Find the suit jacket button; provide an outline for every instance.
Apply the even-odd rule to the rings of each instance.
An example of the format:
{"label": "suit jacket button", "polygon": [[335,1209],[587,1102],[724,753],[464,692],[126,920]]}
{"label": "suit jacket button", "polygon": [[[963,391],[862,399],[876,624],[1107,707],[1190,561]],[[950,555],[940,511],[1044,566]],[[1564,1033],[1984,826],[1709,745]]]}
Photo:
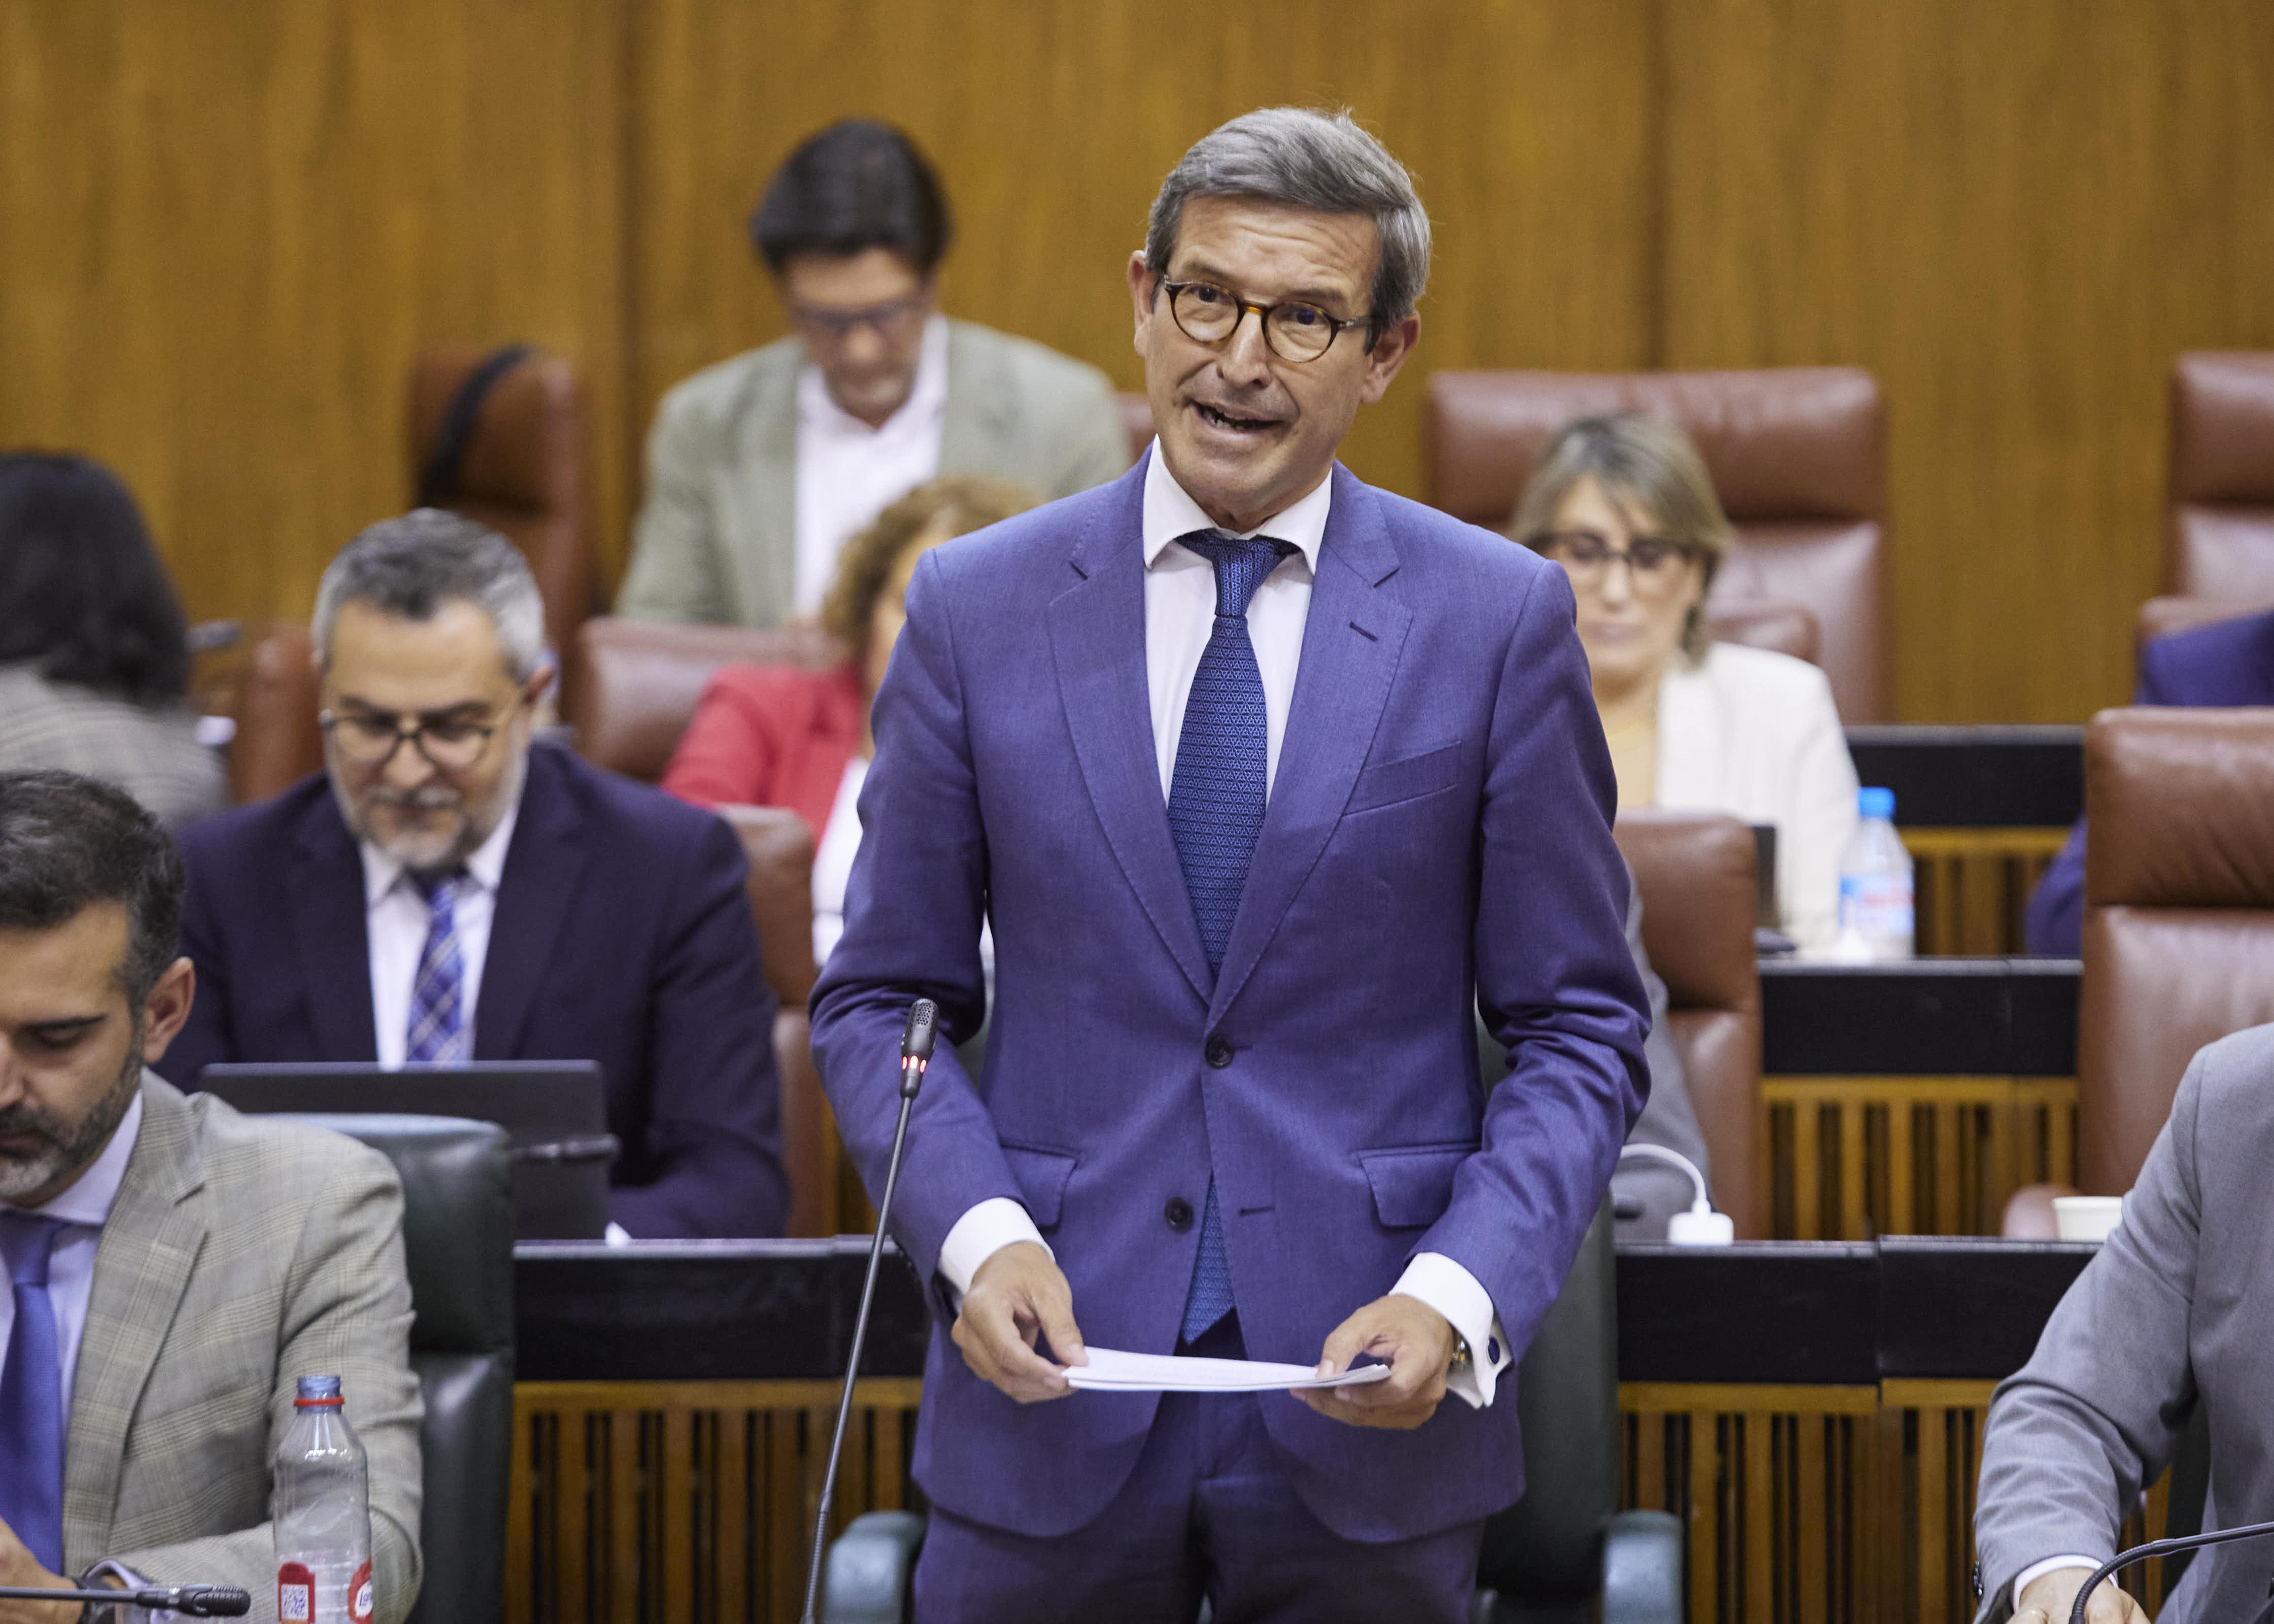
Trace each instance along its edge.
{"label": "suit jacket button", "polygon": [[1181,1234],[1188,1229],[1193,1222],[1193,1210],[1189,1201],[1181,1197],[1173,1197],[1165,1204],[1164,1217],[1171,1229]]}
{"label": "suit jacket button", "polygon": [[1204,1058],[1212,1068],[1224,1069],[1231,1064],[1235,1053],[1234,1046],[1220,1034],[1209,1039],[1204,1050]]}

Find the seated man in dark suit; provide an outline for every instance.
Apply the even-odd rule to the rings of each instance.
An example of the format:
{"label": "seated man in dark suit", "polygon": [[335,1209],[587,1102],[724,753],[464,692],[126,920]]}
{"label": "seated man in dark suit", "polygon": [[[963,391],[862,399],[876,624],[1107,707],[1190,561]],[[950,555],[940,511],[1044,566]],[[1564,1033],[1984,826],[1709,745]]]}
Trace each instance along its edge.
{"label": "seated man in dark suit", "polygon": [[[2135,705],[2215,708],[2274,705],[2274,612],[2221,621],[2156,639],[2142,649]],[[2025,914],[2025,941],[2030,953],[2074,958],[2081,953],[2087,823],[2081,816],[2066,845],[2031,894]]]}
{"label": "seated man in dark suit", "polygon": [[635,1238],[778,1235],[787,1207],[772,1034],[776,1004],[763,978],[739,841],[715,816],[531,741],[533,713],[553,673],[543,662],[541,600],[520,553],[496,532],[455,515],[427,508],[372,526],[341,553],[323,577],[312,628],[321,669],[327,769],[275,798],[211,818],[187,833],[184,947],[196,964],[201,995],[162,1071],[186,1088],[215,1061],[376,1061],[389,1065],[481,1060],[595,1059],[609,1089],[609,1127],[624,1147],[612,1176],[611,1221]]}

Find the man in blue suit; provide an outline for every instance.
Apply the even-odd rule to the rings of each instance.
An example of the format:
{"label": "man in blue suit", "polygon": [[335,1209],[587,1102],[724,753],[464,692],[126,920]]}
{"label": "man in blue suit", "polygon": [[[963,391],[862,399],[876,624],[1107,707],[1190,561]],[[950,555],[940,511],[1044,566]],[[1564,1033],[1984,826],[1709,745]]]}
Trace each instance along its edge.
{"label": "man in blue suit", "polygon": [[[1465,1619],[1483,1520],[1524,1486],[1508,1366],[1558,1292],[1646,1088],[1643,994],[1622,933],[1628,883],[1609,831],[1615,793],[1562,574],[1520,547],[1360,484],[1334,457],[1360,404],[1380,399],[1414,344],[1428,223],[1402,167],[1349,119],[1283,108],[1239,117],[1196,144],[1166,179],[1128,274],[1158,440],[1129,476],[927,553],[881,694],[846,932],[816,993],[815,1045],[842,1131],[872,1191],[880,1185],[896,1109],[897,1044],[910,999],[930,996],[959,1041],[983,1020],[982,925],[992,922],[996,995],[984,1068],[975,1079],[943,1045],[916,1105],[893,1229],[937,1301],[914,1468],[934,1507],[916,1578],[919,1618],[1192,1620],[1204,1594],[1219,1619]],[[1391,1367],[1382,1383],[1304,1397],[1068,1393],[1087,1339],[1122,1350],[1253,1357],[1339,1369],[1367,1354]],[[1472,1036],[1480,1002],[1514,1069],[1487,1091]]]}
{"label": "man in blue suit", "polygon": [[[2142,648],[2134,705],[2219,708],[2274,705],[2274,613],[2248,614],[2157,638]],[[2081,954],[2087,832],[2085,818],[2080,816],[2068,839],[2032,893],[2025,911],[2025,943],[2030,953],[2073,958]]]}
{"label": "man in blue suit", "polygon": [[718,817],[531,741],[532,718],[553,673],[543,655],[541,598],[520,553],[501,535],[458,515],[425,508],[367,529],[327,569],[313,623],[322,675],[327,769],[280,794],[186,829],[183,948],[197,966],[198,998],[159,1071],[185,1090],[215,1061],[375,1061],[392,1065],[497,1059],[594,1059],[603,1068],[611,1128],[624,1149],[612,1173],[611,1222],[635,1238],[779,1235],[786,1209],[772,1035],[775,1003],[764,981],[739,841]]}

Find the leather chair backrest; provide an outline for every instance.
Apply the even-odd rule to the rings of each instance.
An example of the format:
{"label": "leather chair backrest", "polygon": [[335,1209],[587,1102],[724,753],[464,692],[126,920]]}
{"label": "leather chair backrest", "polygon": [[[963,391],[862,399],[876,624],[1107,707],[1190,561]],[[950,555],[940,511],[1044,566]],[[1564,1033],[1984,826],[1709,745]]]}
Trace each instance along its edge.
{"label": "leather chair backrest", "polygon": [[229,770],[232,798],[239,804],[275,795],[322,765],[322,735],[318,724],[320,683],[309,631],[297,624],[278,623],[263,632],[248,651],[237,703],[235,734],[229,747]]}
{"label": "leather chair backrest", "polygon": [[2174,365],[2171,393],[2171,488],[2165,588],[2169,594],[2265,602],[2274,598],[2274,351],[2182,353]]}
{"label": "leather chair backrest", "polygon": [[1717,1205],[1732,1217],[1740,1239],[1766,1236],[1769,1196],[1759,1094],[1762,1053],[1761,994],[1752,934],[1758,901],[1757,847],[1750,828],[1728,814],[1651,808],[1623,811],[1615,826],[1615,837],[1633,873],[1641,901],[1644,950],[1668,990],[1668,1021],[1710,1160],[1709,1177]]}
{"label": "leather chair backrest", "polygon": [[[585,492],[589,437],[583,387],[574,366],[565,357],[538,350],[501,376],[483,401],[460,468],[456,489],[440,504],[502,531],[523,552],[544,598],[548,643],[565,655],[575,629],[593,610],[590,505]],[[438,345],[421,350],[412,364],[410,410],[410,488],[415,492],[454,394],[492,350],[470,345]]]}
{"label": "leather chair backrest", "polygon": [[601,767],[651,783],[660,779],[712,675],[720,665],[738,662],[828,669],[848,658],[845,647],[815,627],[759,628],[594,617],[577,628],[574,665],[579,679],[567,695],[564,712],[582,756]]}
{"label": "leather chair backrest", "polygon": [[1542,447],[1574,417],[1622,410],[1646,410],[1673,422],[1696,443],[1739,538],[1714,587],[1715,598],[1775,598],[1802,603],[1814,613],[1822,633],[1819,662],[1828,675],[1842,718],[1853,723],[1889,719],[1881,578],[1885,505],[1884,430],[1879,393],[1871,374],[1855,368],[1795,368],[1743,372],[1564,373],[1537,372],[1439,372],[1428,380],[1426,478],[1430,504],[1465,520],[1495,529],[1504,529]]}
{"label": "leather chair backrest", "polygon": [[2225,620],[2263,613],[2274,606],[2274,598],[2223,598],[2168,595],[2149,598],[2138,611],[2135,622],[2135,653],[2158,638]]}
{"label": "leather chair backrest", "polygon": [[1130,459],[1133,464],[1145,451],[1155,436],[1156,430],[1148,396],[1142,392],[1120,392],[1114,396],[1117,411],[1128,442]]}
{"label": "leather chair backrest", "polygon": [[1512,1605],[1584,1602],[1600,1591],[1604,1528],[1619,1508],[1621,1438],[1616,1350],[1616,1300],[1612,1222],[1607,1202],[1589,1228],[1562,1289],[1517,1365],[1516,1395],[1521,1425],[1526,1492],[1515,1505],[1487,1521],[1480,1554],[1478,1587],[1499,1592],[1503,1609]]}
{"label": "leather chair backrest", "polygon": [[402,1179],[404,1194],[403,1240],[414,1305],[410,1360],[424,1397],[421,1543],[425,1573],[410,1624],[499,1624],[504,1614],[504,1553],[513,1435],[513,1214],[508,1137],[497,1124],[456,1118],[339,1113],[286,1118],[347,1134],[387,1154]]}
{"label": "leather chair backrest", "polygon": [[1717,597],[1706,614],[1707,634],[1713,640],[1767,650],[1817,664],[1821,648],[1820,630],[1815,616],[1803,604],[1776,598]]}
{"label": "leather chair backrest", "polygon": [[2149,708],[2104,711],[2086,729],[2087,864],[2079,1053],[2079,1184],[2085,1192],[2114,1195],[2128,1191],[2165,1121],[2187,1063],[2202,1045],[2247,1026],[2274,1020],[2274,838],[2270,838],[2267,808],[2274,804],[2274,710]]}

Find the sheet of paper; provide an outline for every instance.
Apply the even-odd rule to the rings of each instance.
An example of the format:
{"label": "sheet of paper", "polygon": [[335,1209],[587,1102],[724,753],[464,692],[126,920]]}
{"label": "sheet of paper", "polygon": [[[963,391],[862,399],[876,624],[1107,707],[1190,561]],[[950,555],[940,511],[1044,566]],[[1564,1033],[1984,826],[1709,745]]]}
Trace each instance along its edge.
{"label": "sheet of paper", "polygon": [[1321,1388],[1369,1384],[1388,1379],[1389,1368],[1382,1364],[1359,1367],[1333,1377],[1318,1378],[1313,1366],[1267,1362],[1141,1354],[1091,1346],[1087,1349],[1089,1364],[1068,1368],[1068,1381],[1077,1388],[1103,1391],[1147,1391],[1187,1393],[1228,1393]]}

